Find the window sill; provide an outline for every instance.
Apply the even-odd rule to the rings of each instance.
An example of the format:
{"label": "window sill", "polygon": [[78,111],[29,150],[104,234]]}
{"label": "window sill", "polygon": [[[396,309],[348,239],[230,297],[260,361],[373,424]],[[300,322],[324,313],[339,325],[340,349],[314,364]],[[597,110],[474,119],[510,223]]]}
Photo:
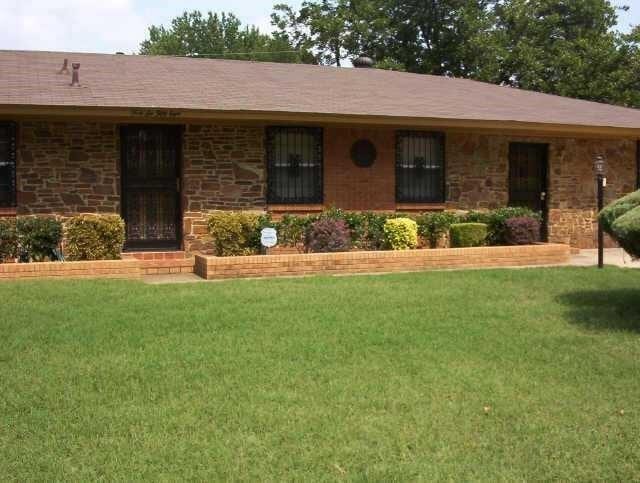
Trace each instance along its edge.
{"label": "window sill", "polygon": [[396,211],[443,211],[447,208],[445,203],[396,203]]}
{"label": "window sill", "polygon": [[0,207],[0,216],[5,217],[15,217],[17,214],[17,208],[15,207]]}
{"label": "window sill", "polygon": [[293,213],[298,212],[303,213],[316,212],[320,212],[324,210],[324,204],[271,204],[267,206],[267,212],[282,213]]}

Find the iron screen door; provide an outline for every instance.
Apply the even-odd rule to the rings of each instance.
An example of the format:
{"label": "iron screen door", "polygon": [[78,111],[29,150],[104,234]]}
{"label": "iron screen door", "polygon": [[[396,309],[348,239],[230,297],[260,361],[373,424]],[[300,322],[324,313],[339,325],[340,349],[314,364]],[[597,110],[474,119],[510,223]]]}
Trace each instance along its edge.
{"label": "iron screen door", "polygon": [[136,250],[179,249],[181,233],[180,176],[181,141],[181,130],[179,126],[134,125],[121,127],[122,166],[122,212],[126,227],[125,250]]}
{"label": "iron screen door", "polygon": [[546,240],[547,226],[547,182],[548,160],[548,145],[532,143],[511,143],[509,149],[509,205],[525,207],[541,213],[543,217],[542,237]]}

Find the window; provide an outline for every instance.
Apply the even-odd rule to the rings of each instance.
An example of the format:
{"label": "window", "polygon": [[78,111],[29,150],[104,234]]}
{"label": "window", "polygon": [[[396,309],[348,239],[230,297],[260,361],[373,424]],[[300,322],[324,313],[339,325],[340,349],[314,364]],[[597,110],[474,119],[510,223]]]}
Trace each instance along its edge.
{"label": "window", "polygon": [[444,202],[444,135],[437,133],[415,132],[399,132],[397,136],[396,161],[396,202],[419,203]]}
{"label": "window", "polygon": [[16,205],[16,174],[16,128],[14,123],[0,123],[0,207],[12,207]]}
{"label": "window", "polygon": [[267,199],[268,203],[322,203],[323,197],[322,166],[323,153],[322,148],[322,128],[286,127],[269,127],[267,131],[267,174],[268,188]]}

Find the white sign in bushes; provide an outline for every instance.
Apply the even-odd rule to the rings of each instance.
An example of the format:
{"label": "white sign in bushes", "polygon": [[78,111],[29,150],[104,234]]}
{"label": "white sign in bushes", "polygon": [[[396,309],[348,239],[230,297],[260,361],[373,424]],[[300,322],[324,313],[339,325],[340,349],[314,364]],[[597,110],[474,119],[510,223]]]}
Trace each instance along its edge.
{"label": "white sign in bushes", "polygon": [[264,247],[269,248],[274,247],[277,243],[277,231],[273,228],[265,228],[261,230],[261,243]]}

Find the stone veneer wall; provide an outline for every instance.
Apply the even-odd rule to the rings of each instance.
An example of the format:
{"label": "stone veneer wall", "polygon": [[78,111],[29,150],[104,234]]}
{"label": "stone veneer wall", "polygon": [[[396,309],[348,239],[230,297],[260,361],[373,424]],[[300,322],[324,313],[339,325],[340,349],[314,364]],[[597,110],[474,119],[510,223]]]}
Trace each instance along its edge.
{"label": "stone veneer wall", "polygon": [[78,213],[120,213],[119,145],[116,124],[78,121],[55,122],[37,121],[24,121],[19,124],[18,135],[18,157],[17,164],[18,214],[54,214],[66,216]]}
{"label": "stone veneer wall", "polygon": [[527,137],[458,133],[448,133],[446,146],[448,207],[461,209],[494,208],[508,204],[508,155],[510,142],[536,142],[549,144],[548,198],[549,210],[549,241],[568,244],[581,248],[591,248],[595,246],[595,211],[596,199],[593,160],[596,154],[604,154],[608,164],[606,203],[634,190],[636,181],[636,142],[631,140],[590,139]]}
{"label": "stone veneer wall", "polygon": [[264,134],[264,127],[215,125],[188,125],[185,130],[183,146],[183,208],[184,248],[188,251],[210,252],[213,246],[207,235],[207,214],[214,210],[247,210],[264,211],[266,207],[266,185]]}

